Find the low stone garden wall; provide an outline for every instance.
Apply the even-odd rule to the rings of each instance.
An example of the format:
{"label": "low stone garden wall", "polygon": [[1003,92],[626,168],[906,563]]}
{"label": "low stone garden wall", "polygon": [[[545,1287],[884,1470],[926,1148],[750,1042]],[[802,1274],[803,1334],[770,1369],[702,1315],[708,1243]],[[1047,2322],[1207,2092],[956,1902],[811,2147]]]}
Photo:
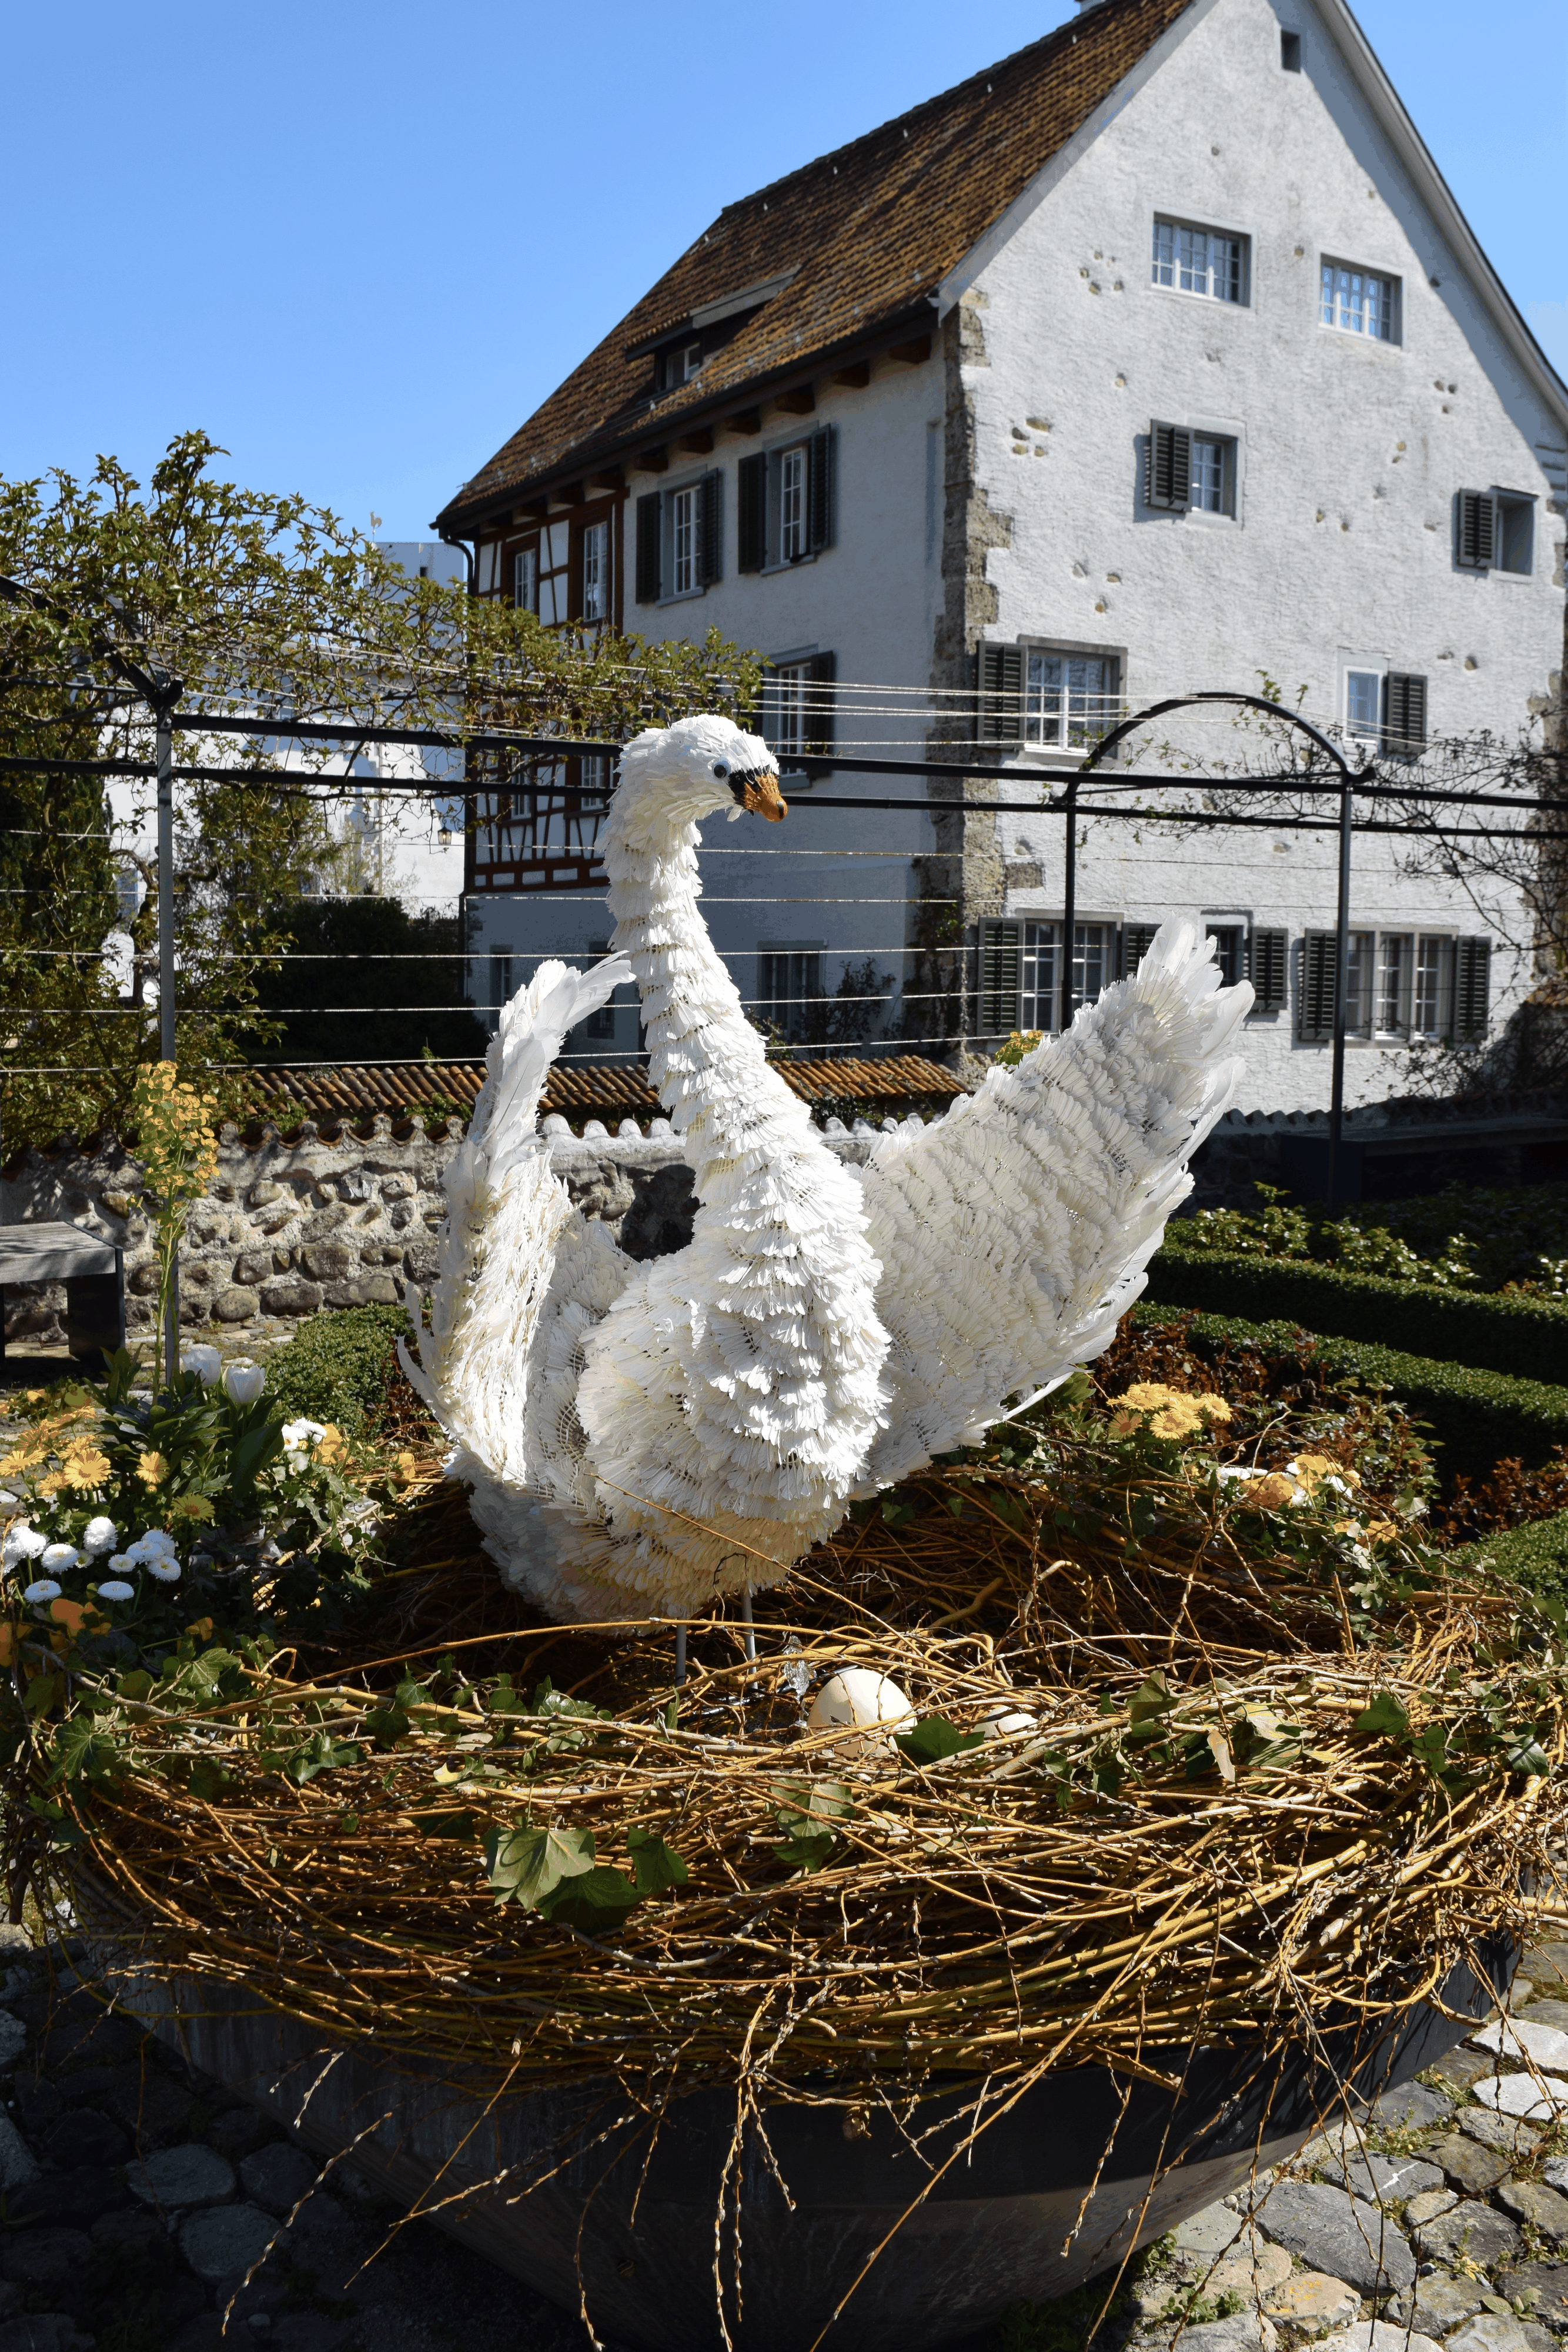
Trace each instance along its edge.
{"label": "low stone garden wall", "polygon": [[[435,1270],[435,1238],[444,1215],[442,1177],[465,1130],[455,1118],[434,1135],[382,1115],[362,1134],[346,1126],[327,1135],[309,1120],[287,1138],[272,1126],[245,1136],[230,1125],[220,1131],[218,1171],[207,1195],[191,1213],[181,1254],[182,1322],[249,1349],[285,1337],[299,1318],[322,1307],[402,1302],[414,1314]],[[128,1325],[132,1334],[151,1335],[156,1291],[153,1221],[141,1208],[142,1176],[132,1151],[112,1139],[24,1150],[0,1172],[0,1223],[67,1221],[124,1249]],[[554,1165],[584,1213],[605,1220],[629,1255],[643,1260],[681,1247],[689,1239],[695,1203],[692,1179],[668,1121],[655,1118],[646,1137],[628,1119],[614,1138],[597,1121],[579,1139],[558,1116],[544,1122]],[[6,1293],[5,1339],[45,1348],[64,1344],[62,1285],[17,1286]],[[872,1131],[849,1135],[834,1121],[826,1139],[845,1159],[864,1159]]]}

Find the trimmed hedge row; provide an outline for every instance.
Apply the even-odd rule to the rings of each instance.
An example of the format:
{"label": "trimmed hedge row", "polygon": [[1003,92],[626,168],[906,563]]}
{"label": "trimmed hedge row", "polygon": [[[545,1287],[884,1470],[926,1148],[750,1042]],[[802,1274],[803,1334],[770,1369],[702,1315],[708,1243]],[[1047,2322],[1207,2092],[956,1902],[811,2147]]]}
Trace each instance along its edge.
{"label": "trimmed hedge row", "polygon": [[1561,1513],[1479,1539],[1462,1548],[1459,1557],[1471,1565],[1489,1565],[1505,1575],[1514,1576],[1535,1591],[1563,1597],[1568,1594],[1568,1513]]}
{"label": "trimmed hedge row", "polygon": [[1159,1302],[1260,1321],[1285,1320],[1317,1332],[1395,1347],[1411,1355],[1477,1366],[1531,1381],[1568,1386],[1568,1312],[1529,1297],[1448,1291],[1341,1270],[1332,1265],[1173,1247],[1168,1240],[1151,1264],[1147,1297]]}
{"label": "trimmed hedge row", "polygon": [[[1427,1358],[1375,1344],[1308,1332],[1291,1322],[1259,1322],[1199,1312],[1190,1327],[1194,1339],[1256,1345],[1272,1355],[1319,1365],[1330,1378],[1350,1377],[1388,1388],[1442,1447],[1439,1467],[1446,1488],[1458,1472],[1483,1480],[1500,1459],[1514,1455],[1532,1466],[1548,1460],[1555,1445],[1568,1444],[1568,1389],[1479,1368]],[[1171,1322],[1174,1303],[1143,1299],[1131,1311],[1139,1325]]]}

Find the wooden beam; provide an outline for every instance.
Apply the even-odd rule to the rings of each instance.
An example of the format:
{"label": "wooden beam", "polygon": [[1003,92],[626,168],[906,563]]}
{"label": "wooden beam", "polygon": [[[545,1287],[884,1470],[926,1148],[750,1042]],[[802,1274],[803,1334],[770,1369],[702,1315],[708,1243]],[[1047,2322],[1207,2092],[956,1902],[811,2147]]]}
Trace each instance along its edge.
{"label": "wooden beam", "polygon": [[611,493],[618,491],[624,488],[624,472],[620,467],[613,467],[591,474],[587,478],[587,488],[591,493]]}
{"label": "wooden beam", "polygon": [[930,334],[925,334],[889,348],[887,355],[892,360],[912,365],[923,363],[929,359],[932,346]]}
{"label": "wooden beam", "polygon": [[808,415],[814,412],[816,405],[814,387],[808,384],[775,395],[774,404],[785,413],[794,415]]}
{"label": "wooden beam", "polygon": [[707,454],[713,450],[715,439],[712,426],[701,426],[680,436],[678,446],[682,450],[695,454]]}
{"label": "wooden beam", "polygon": [[756,436],[761,432],[761,415],[759,407],[751,407],[734,413],[724,419],[725,428],[738,435]]}
{"label": "wooden beam", "polygon": [[668,449],[664,445],[658,445],[636,453],[629,461],[630,470],[658,474],[668,470]]}
{"label": "wooden beam", "polygon": [[831,380],[835,384],[850,388],[863,388],[869,384],[871,374],[870,361],[862,360],[832,372]]}
{"label": "wooden beam", "polygon": [[586,495],[582,482],[579,482],[557,488],[550,494],[550,503],[555,507],[575,508],[584,503]]}
{"label": "wooden beam", "polygon": [[544,520],[549,510],[549,499],[541,498],[523,503],[516,509],[512,518],[514,524],[525,524]]}

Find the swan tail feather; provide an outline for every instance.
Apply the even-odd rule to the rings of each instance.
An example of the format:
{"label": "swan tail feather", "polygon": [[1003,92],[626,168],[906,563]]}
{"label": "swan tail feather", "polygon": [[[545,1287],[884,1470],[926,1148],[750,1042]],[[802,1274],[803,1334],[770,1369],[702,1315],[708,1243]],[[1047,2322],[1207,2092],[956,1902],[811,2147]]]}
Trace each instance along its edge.
{"label": "swan tail feather", "polygon": [[1186,1163],[1230,1102],[1243,1064],[1230,1048],[1253,997],[1249,985],[1223,988],[1207,936],[1192,922],[1163,925],[1135,974],[1106,990],[1063,1034],[1045,1039],[1012,1070],[994,1066],[982,1087],[931,1128],[887,1137],[864,1171],[870,1243],[884,1266],[876,1307],[894,1336],[888,1368],[894,1393],[887,1428],[872,1449],[858,1493],[873,1493],[957,1444],[975,1443],[1009,1407],[1101,1352],[1140,1291],[1169,1217],[1192,1187]]}

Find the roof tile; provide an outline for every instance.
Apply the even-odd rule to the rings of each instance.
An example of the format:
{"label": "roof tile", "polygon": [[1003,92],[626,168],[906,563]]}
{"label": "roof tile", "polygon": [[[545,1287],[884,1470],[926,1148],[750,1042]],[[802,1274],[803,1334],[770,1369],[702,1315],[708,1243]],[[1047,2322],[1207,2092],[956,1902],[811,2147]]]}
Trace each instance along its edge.
{"label": "roof tile", "polygon": [[[899,118],[730,205],[451,502],[438,520],[447,525],[592,457],[603,460],[721,402],[734,405],[748,387],[883,331],[920,306],[1192,0],[1102,0],[1083,16]],[[650,360],[627,358],[627,348],[684,322],[695,309],[790,270],[792,277],[685,385],[653,399]]]}

